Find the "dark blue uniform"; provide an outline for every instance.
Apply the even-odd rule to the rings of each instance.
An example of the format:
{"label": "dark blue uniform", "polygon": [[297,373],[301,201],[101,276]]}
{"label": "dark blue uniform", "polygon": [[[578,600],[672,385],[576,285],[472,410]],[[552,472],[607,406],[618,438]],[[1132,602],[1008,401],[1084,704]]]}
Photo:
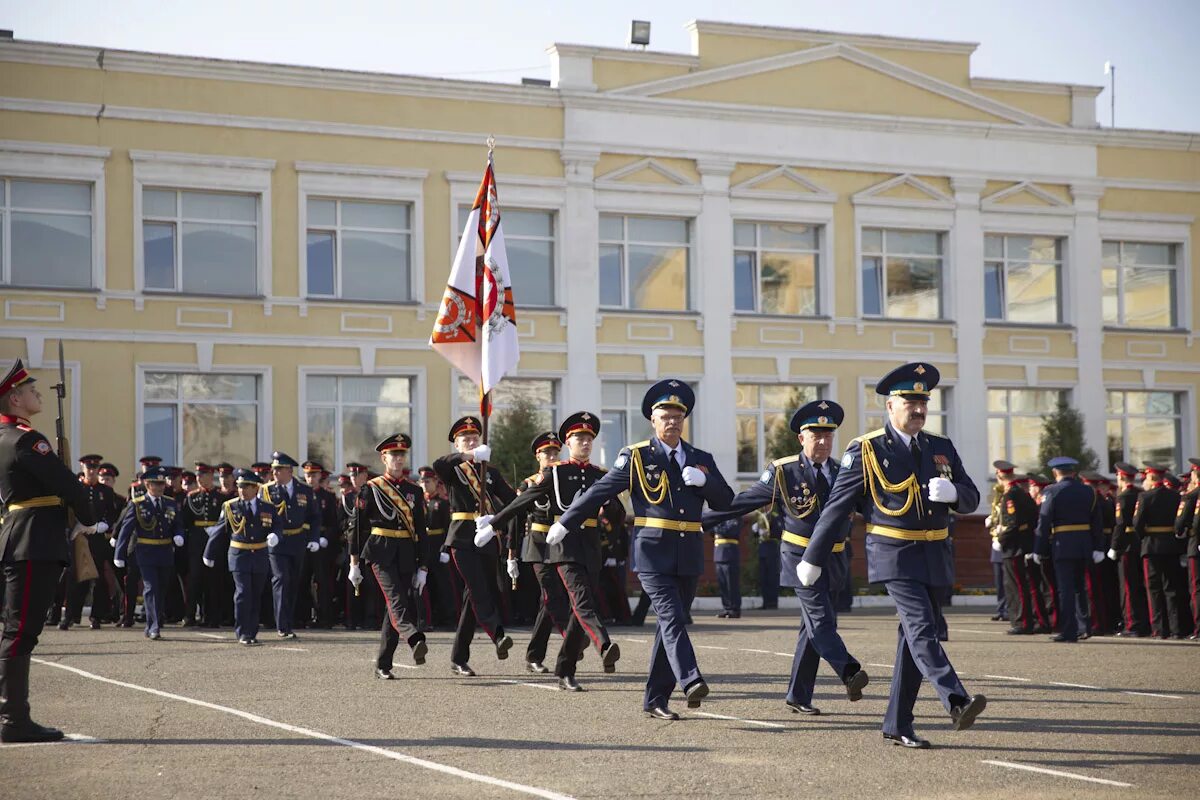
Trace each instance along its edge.
{"label": "dark blue uniform", "polygon": [[146,621],[145,634],[151,637],[157,637],[165,620],[166,594],[175,574],[175,537],[183,535],[182,519],[173,500],[165,496],[155,499],[147,493],[133,499],[119,527],[115,556],[116,560],[128,562],[132,548],[132,557],[140,571],[143,587],[143,598]]}
{"label": "dark blue uniform", "polygon": [[714,536],[714,562],[723,609],[719,616],[736,618],[741,616],[741,587],[740,580],[741,566],[740,539],[741,521],[737,517],[717,524],[710,531]]}
{"label": "dark blue uniform", "polygon": [[764,610],[778,608],[778,602],[780,579],[782,521],[780,514],[758,514],[752,527],[758,538],[757,550],[759,569],[759,586]]}
{"label": "dark blue uniform", "polygon": [[204,553],[204,559],[215,562],[224,557],[234,581],[234,629],[239,641],[256,641],[260,618],[260,602],[271,570],[267,550],[267,538],[269,534],[283,535],[283,520],[274,506],[258,497],[248,501],[237,498],[224,502],[217,525],[208,528],[208,541]]}
{"label": "dark blue uniform", "polygon": [[267,548],[271,569],[274,612],[277,630],[282,634],[292,634],[294,610],[299,584],[299,577],[308,543],[317,543],[321,526],[320,507],[311,488],[293,478],[289,484],[280,484],[273,481],[264,484],[259,495],[260,499],[274,506],[284,522],[277,546]]}
{"label": "dark blue uniform", "polygon": [[1095,552],[1102,552],[1104,542],[1102,509],[1098,494],[1071,474],[1043,490],[1034,551],[1040,557],[1052,557],[1058,590],[1060,639],[1075,642],[1082,634],[1089,635],[1090,627],[1086,596],[1085,575]]}

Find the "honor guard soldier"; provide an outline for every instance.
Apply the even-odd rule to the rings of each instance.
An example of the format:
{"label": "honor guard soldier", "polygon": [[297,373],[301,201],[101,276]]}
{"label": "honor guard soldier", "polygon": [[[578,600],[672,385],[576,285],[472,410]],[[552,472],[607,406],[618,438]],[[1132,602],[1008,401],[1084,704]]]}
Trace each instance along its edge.
{"label": "honor guard soldier", "polygon": [[607,607],[608,613],[614,624],[627,625],[631,617],[626,586],[626,562],[629,550],[629,540],[628,529],[624,523],[625,515],[622,505],[619,520],[614,521],[603,508],[598,517],[599,528],[601,537],[601,554],[603,558],[599,580],[600,598],[602,610]]}
{"label": "honor guard soldier", "polygon": [[1137,478],[1138,472],[1136,467],[1126,462],[1119,462],[1114,465],[1118,486],[1115,509],[1115,520],[1107,557],[1117,563],[1123,619],[1122,629],[1117,636],[1138,638],[1149,635],[1149,611],[1145,588],[1145,579],[1141,556],[1141,544],[1135,533],[1132,523],[1139,498],[1143,490]]}
{"label": "honor guard soldier", "polygon": [[203,568],[204,554],[209,542],[207,529],[217,524],[223,505],[222,496],[214,486],[214,467],[204,462],[197,461],[194,465],[197,484],[180,502],[180,512],[186,543],[187,564],[183,626],[188,627],[198,625],[197,609],[201,610],[199,620],[209,624],[220,619],[214,612],[220,605],[218,598],[208,591],[211,581],[208,570]]}
{"label": "honor guard soldier", "polygon": [[[1117,590],[1116,564],[1104,557],[1100,562],[1089,565],[1087,573],[1087,590],[1093,635],[1107,635],[1117,632],[1116,621],[1119,617],[1119,601]],[[1081,481],[1096,492],[1101,511],[1101,531],[1104,549],[1108,547],[1115,521],[1115,508],[1108,478],[1094,471],[1080,473]]]}
{"label": "honor guard soldier", "polygon": [[1051,638],[1056,642],[1073,642],[1090,637],[1090,624],[1085,585],[1087,565],[1104,560],[1101,504],[1096,492],[1081,482],[1077,476],[1078,462],[1073,458],[1061,456],[1048,461],[1057,482],[1043,491],[1034,550],[1034,563],[1040,565],[1045,557],[1053,557],[1058,593],[1058,614],[1060,632]]}
{"label": "honor guard soldier", "polygon": [[301,578],[301,593],[296,613],[302,623],[307,624],[313,620],[312,595],[314,584],[316,601],[315,616],[315,628],[332,628],[334,582],[340,543],[337,531],[337,497],[325,486],[330,473],[318,462],[310,460],[303,463],[305,481],[313,491],[319,510],[318,542],[320,549],[315,553],[307,554],[305,561],[306,566]]}
{"label": "honor guard soldier", "polygon": [[320,524],[319,507],[310,487],[294,479],[294,468],[300,465],[286,453],[274,451],[270,467],[273,479],[262,486],[260,493],[263,500],[274,505],[283,520],[283,536],[272,534],[268,537],[268,554],[272,572],[272,585],[274,612],[278,637],[288,639],[296,639],[293,627],[294,611],[299,585],[299,577],[305,552],[316,553],[320,547]]}
{"label": "honor guard soldier", "polygon": [[360,627],[368,629],[379,627],[381,617],[375,613],[378,595],[373,574],[369,571],[363,575],[363,584],[355,588],[348,579],[350,528],[353,522],[354,509],[358,494],[369,478],[369,471],[366,465],[356,462],[347,462],[346,466],[351,482],[349,489],[342,494],[338,509],[339,529],[346,546],[345,555],[339,558],[339,584],[344,590],[344,615],[343,622],[347,630],[355,630]]}
{"label": "honor guard soldier", "polygon": [[260,481],[256,473],[246,469],[237,469],[234,474],[238,496],[223,502],[217,523],[207,531],[208,540],[202,556],[203,564],[210,569],[215,568],[218,561],[225,560],[234,582],[234,630],[240,644],[244,646],[256,646],[260,620],[260,604],[270,572],[267,538],[271,535],[280,536],[283,530],[283,521],[275,506],[259,497]]}
{"label": "honor guard soldier", "polygon": [[57,741],[63,738],[62,731],[37,724],[30,717],[29,690],[31,655],[40,635],[62,571],[71,562],[68,539],[68,509],[74,509],[79,526],[75,533],[102,535],[108,527],[91,516],[92,508],[76,475],[59,459],[46,437],[32,428],[28,420],[42,409],[41,395],[19,358],[0,381],[0,573],[3,579],[3,633],[0,639],[0,743]]}
{"label": "honor guard soldier", "polygon": [[714,551],[713,560],[718,582],[718,587],[722,603],[722,610],[715,615],[719,618],[741,618],[741,562],[740,539],[741,521],[740,516],[714,524],[709,531],[714,536]]}
{"label": "honor guard soldier", "polygon": [[995,460],[993,464],[996,480],[991,489],[989,496],[989,512],[984,524],[992,539],[992,545],[989,558],[993,571],[993,583],[997,596],[996,613],[991,617],[992,621],[1005,621],[1012,617],[1007,595],[1008,587],[1004,577],[1004,558],[1001,553],[1001,548],[997,547],[997,526],[1002,496],[1006,490],[1005,477],[1015,473],[1015,465],[1005,460]]}
{"label": "honor guard soldier", "polygon": [[513,642],[503,629],[497,604],[499,565],[498,545],[490,541],[482,547],[474,545],[476,519],[483,502],[495,507],[507,506],[517,495],[495,467],[487,466],[486,479],[482,479],[476,462],[485,462],[490,458],[491,448],[480,443],[481,423],[475,416],[464,416],[452,424],[448,437],[457,451],[434,461],[433,468],[449,493],[451,520],[447,540],[453,563],[465,586],[464,601],[451,654],[451,668],[454,675],[475,676],[469,665],[470,645],[478,622],[494,644],[497,658],[506,659]]}
{"label": "honor guard soldier", "polygon": [[[575,528],[568,528],[558,521],[571,502],[606,475],[605,470],[590,463],[591,448],[600,428],[600,419],[587,411],[571,415],[560,425],[557,440],[566,444],[570,458],[547,465],[518,498],[494,515],[479,517],[475,542],[486,542],[495,535],[494,527],[501,527],[531,505],[535,510],[530,533],[541,533],[532,526],[545,527],[545,564],[553,569],[570,603],[570,613],[555,669],[560,688],[567,691],[584,691],[576,679],[576,665],[589,637],[600,654],[604,671],[611,674],[620,656],[619,646],[612,642],[600,616],[596,588],[602,563],[598,522],[595,516],[580,520]],[[620,513],[610,504],[606,507],[610,515]],[[515,572],[515,562],[509,562],[510,576]]]}
{"label": "honor guard soldier", "polygon": [[610,471],[589,489],[578,495],[554,527],[575,532],[606,503],[628,490],[635,515],[633,556],[638,576],[658,618],[643,706],[645,712],[658,719],[676,720],[679,716],[668,708],[669,699],[677,683],[683,690],[690,708],[698,708],[710,689],[701,675],[685,623],[704,565],[701,517],[705,503],[713,510],[726,510],[734,496],[711,455],[682,440],[684,422],[695,406],[695,396],[690,386],[676,379],[666,379],[652,386],[643,398],[642,411],[655,432],[651,439],[628,445],[619,452]]}
{"label": "honor guard soldier", "polygon": [[114,559],[114,566],[125,567],[127,562],[136,563],[141,576],[146,623],[145,634],[149,639],[158,640],[166,617],[166,596],[175,575],[175,549],[185,547],[181,515],[175,502],[164,494],[170,479],[165,468],[157,467],[146,471],[141,479],[146,492],[132,501],[130,511],[125,515],[119,528]]}
{"label": "honor guard soldier", "polygon": [[250,468],[259,478],[264,485],[272,479],[272,463],[259,461],[251,464]]}
{"label": "honor guard soldier", "polygon": [[386,438],[377,445],[385,473],[369,480],[358,495],[349,540],[349,580],[357,587],[362,581],[360,559],[369,563],[386,605],[374,674],[378,679],[393,680],[393,658],[400,639],[404,637],[415,664],[423,666],[428,649],[424,634],[406,618],[406,606],[412,588],[419,596],[426,583],[427,571],[421,562],[421,543],[426,531],[424,495],[420,487],[404,477],[411,441],[408,435],[399,433]]}
{"label": "honor guard soldier", "polygon": [[[796,713],[819,715],[820,711],[812,705],[817,670],[822,657],[828,662],[843,683],[851,702],[859,700],[869,679],[858,660],[851,656],[838,632],[831,592],[847,565],[840,559],[831,559],[827,569],[813,585],[803,585],[799,579],[799,570],[817,522],[821,517],[840,468],[830,460],[834,433],[845,417],[841,405],[829,400],[817,400],[800,407],[791,417],[790,428],[797,434],[802,451],[798,454],[778,459],[770,463],[757,482],[736,497],[727,513],[706,512],[705,522],[747,513],[768,506],[768,515],[780,509],[783,520],[780,578],[782,585],[794,588],[800,604],[802,625],[799,631],[785,703]],[[841,520],[843,541],[850,528],[850,514],[844,513]],[[830,551],[836,555],[845,545],[838,543]]]}
{"label": "honor guard soldier", "polygon": [[1007,633],[1014,635],[1032,634],[1039,627],[1034,594],[1026,567],[1025,555],[1033,553],[1039,509],[1022,484],[1028,481],[1027,476],[1016,474],[1014,470],[1001,470],[999,466],[1009,462],[996,462],[999,482],[1002,489],[992,522],[993,539],[992,550],[1002,557],[1003,577],[1010,626]]}
{"label": "honor guard soldier", "polygon": [[1174,523],[1181,498],[1179,492],[1165,486],[1166,467],[1147,463],[1145,467],[1144,491],[1138,499],[1131,524],[1135,535],[1140,538],[1153,636],[1164,639],[1170,638],[1183,639],[1192,632],[1187,601],[1187,588],[1180,560],[1186,553],[1186,541],[1174,537]]}
{"label": "honor guard soldier", "polygon": [[1186,541],[1187,572],[1186,576],[1193,622],[1193,629],[1187,639],[1194,640],[1200,637],[1200,458],[1189,458],[1190,468],[1188,490],[1181,498],[1175,525],[1175,535]]}
{"label": "honor guard soldier", "polygon": [[453,628],[461,610],[458,605],[461,592],[454,578],[454,571],[450,567],[450,554],[445,542],[450,522],[450,512],[448,500],[444,497],[441,483],[431,466],[422,466],[418,473],[426,505],[426,532],[424,552],[424,562],[428,570],[427,596],[429,600],[430,613],[427,618],[433,625]]}
{"label": "honor guard soldier", "polygon": [[[70,623],[78,621],[89,591],[93,594],[89,622],[91,630],[100,629],[101,625],[110,615],[111,601],[108,578],[112,575],[111,567],[112,549],[108,542],[109,536],[105,534],[93,534],[86,537],[90,556],[96,567],[97,576],[94,580],[75,581],[72,591],[67,595],[65,615],[59,624],[60,629],[67,629]],[[110,528],[116,524],[115,503],[112,489],[100,482],[100,468],[103,458],[97,454],[88,454],[80,457],[79,462],[83,475],[81,480],[86,500],[91,510],[91,518],[97,522],[102,521]]]}
{"label": "honor guard soldier", "polygon": [[899,617],[897,655],[883,730],[884,739],[908,748],[928,748],[929,742],[917,736],[913,728],[913,709],[923,678],[932,683],[956,730],[968,729],[987,704],[984,695],[968,695],[937,637],[943,621],[939,603],[951,581],[953,564],[947,535],[950,513],[970,514],[981,499],[950,439],[924,432],[930,391],[939,383],[940,374],[933,365],[916,362],[895,368],[876,384],[876,392],[886,397],[887,420],[884,427],[854,439],[846,450],[829,499],[817,523],[796,575],[804,586],[816,583],[835,545],[845,540],[845,518],[856,509],[866,520],[866,551],[870,583],[883,583],[896,604]]}

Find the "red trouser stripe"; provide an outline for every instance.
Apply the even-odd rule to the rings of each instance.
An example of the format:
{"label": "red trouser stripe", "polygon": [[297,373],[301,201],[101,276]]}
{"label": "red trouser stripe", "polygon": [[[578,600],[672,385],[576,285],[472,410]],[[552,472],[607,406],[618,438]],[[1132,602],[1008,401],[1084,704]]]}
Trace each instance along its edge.
{"label": "red trouser stripe", "polygon": [[[1151,580],[1148,560],[1143,557],[1142,561],[1145,591],[1147,602],[1147,610],[1151,625],[1151,631],[1154,635],[1154,620],[1155,616],[1153,598],[1154,600],[1154,593],[1151,586]],[[1168,619],[1162,619],[1164,630],[1159,632],[1165,637],[1169,633],[1170,623]]]}
{"label": "red trouser stripe", "polygon": [[387,594],[382,585],[379,575],[379,571],[376,564],[372,563],[371,566],[372,570],[375,575],[377,584],[383,597],[385,606],[387,610],[388,616],[394,630],[398,633],[400,632],[400,623],[393,612],[393,605],[390,601]]}
{"label": "red trouser stripe", "polygon": [[591,627],[586,624],[578,612],[575,595],[572,593],[570,588],[562,571],[562,564],[555,567],[565,587],[571,602],[572,612],[593,642],[598,650],[602,648],[602,642]]}
{"label": "red trouser stripe", "polygon": [[1200,562],[1200,558],[1192,557],[1188,559],[1190,582],[1190,591],[1192,603],[1193,619],[1193,632],[1200,632],[1200,595],[1198,583],[1198,562]]}
{"label": "red trouser stripe", "polygon": [[20,616],[16,633],[12,640],[9,650],[9,655],[17,655],[19,642],[24,632],[27,621],[32,581],[32,561],[26,561],[26,577],[21,606]]}
{"label": "red trouser stripe", "polygon": [[1032,595],[1026,591],[1026,585],[1022,582],[1021,571],[1021,567],[1014,561],[1011,566],[1012,575],[1018,590],[1018,601],[1021,605],[1022,615],[1020,619],[1021,627],[1028,628],[1032,627],[1032,611],[1029,607],[1032,603]]}
{"label": "red trouser stripe", "polygon": [[459,566],[455,548],[451,548],[451,554],[452,562],[462,578],[465,589],[465,592],[468,597],[476,621],[490,638],[495,639],[494,631],[490,630],[480,617],[477,608],[474,595],[474,590],[470,587],[470,582]]}

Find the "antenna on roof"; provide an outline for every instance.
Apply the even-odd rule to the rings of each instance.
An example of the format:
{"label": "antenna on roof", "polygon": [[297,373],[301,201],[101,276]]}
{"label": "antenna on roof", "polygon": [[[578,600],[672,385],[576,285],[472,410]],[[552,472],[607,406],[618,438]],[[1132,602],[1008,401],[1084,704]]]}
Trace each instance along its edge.
{"label": "antenna on roof", "polygon": [[1104,74],[1110,76],[1110,110],[1111,118],[1110,123],[1111,127],[1115,128],[1115,77],[1116,68],[1111,61],[1106,61],[1104,65]]}

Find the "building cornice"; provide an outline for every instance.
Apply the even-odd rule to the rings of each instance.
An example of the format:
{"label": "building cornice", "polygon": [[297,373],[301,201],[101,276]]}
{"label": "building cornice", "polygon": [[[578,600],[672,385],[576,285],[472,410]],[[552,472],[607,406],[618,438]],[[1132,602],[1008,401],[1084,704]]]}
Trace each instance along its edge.
{"label": "building cornice", "polygon": [[685,29],[694,34],[718,35],[763,38],[776,40],[830,43],[837,42],[869,47],[971,55],[978,47],[979,43],[895,37],[866,34],[843,33],[810,29],[767,26],[700,20],[693,20],[685,24]]}
{"label": "building cornice", "polygon": [[978,77],[971,77],[969,86],[974,89],[997,91],[1011,91],[1062,96],[1069,96],[1073,94],[1082,94],[1095,97],[1104,91],[1105,87],[1089,85],[1062,83],[1044,82]]}
{"label": "building cornice", "polygon": [[698,68],[700,64],[699,57],[692,55],[659,51],[645,51],[563,43],[556,43],[545,49],[547,54],[564,56],[589,57],[608,60]]}

